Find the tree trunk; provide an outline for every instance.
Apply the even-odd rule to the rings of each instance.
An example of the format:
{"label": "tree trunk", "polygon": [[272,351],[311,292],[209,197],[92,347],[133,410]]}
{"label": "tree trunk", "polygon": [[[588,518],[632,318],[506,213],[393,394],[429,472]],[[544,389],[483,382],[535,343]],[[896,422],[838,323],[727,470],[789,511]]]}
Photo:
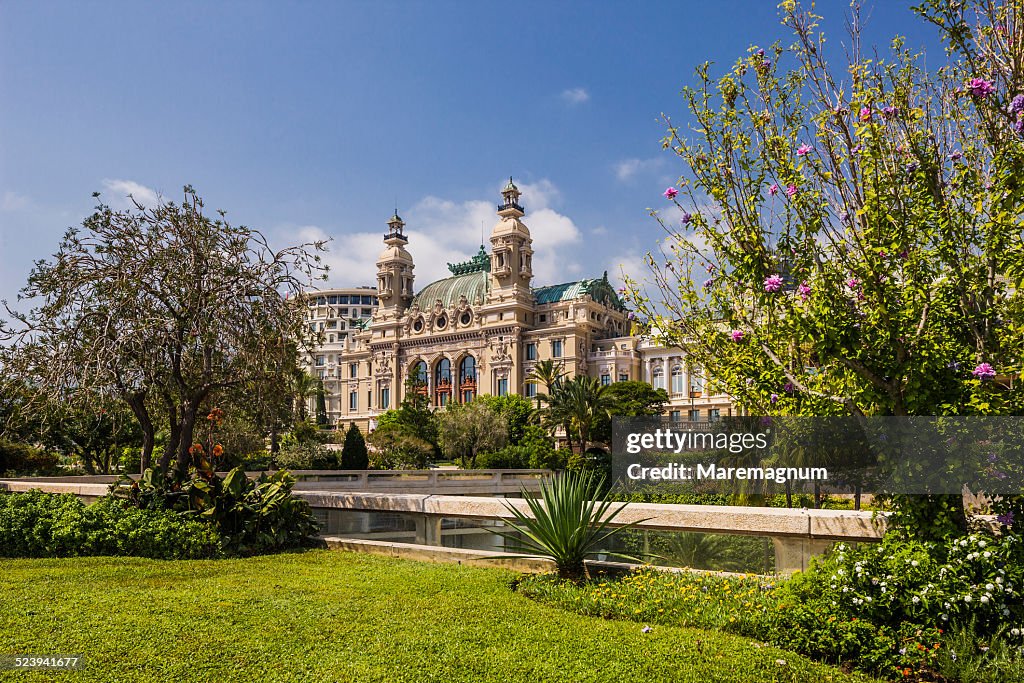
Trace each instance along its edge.
{"label": "tree trunk", "polygon": [[813,494],[813,504],[814,509],[820,509],[821,505],[821,490],[820,483],[816,482],[814,483]]}
{"label": "tree trunk", "polygon": [[175,477],[180,480],[186,479],[192,459],[190,449],[193,444],[195,425],[197,413],[197,406],[191,405],[184,408],[182,412],[182,419],[179,429],[179,441],[175,469]]}
{"label": "tree trunk", "polygon": [[787,480],[785,484],[785,493],[787,508],[792,508],[792,486],[791,482]]}
{"label": "tree trunk", "polygon": [[855,507],[854,509],[858,511],[861,509],[862,485],[859,481],[855,486],[854,501]]}
{"label": "tree trunk", "polygon": [[155,442],[155,432],[153,424],[145,404],[146,392],[138,392],[127,397],[127,402],[138,422],[142,433],[141,473],[150,468]]}

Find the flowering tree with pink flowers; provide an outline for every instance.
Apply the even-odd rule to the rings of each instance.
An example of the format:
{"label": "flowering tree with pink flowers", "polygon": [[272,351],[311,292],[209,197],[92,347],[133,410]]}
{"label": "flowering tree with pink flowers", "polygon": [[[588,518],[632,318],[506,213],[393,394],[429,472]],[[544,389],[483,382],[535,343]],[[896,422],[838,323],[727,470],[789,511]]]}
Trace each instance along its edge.
{"label": "flowering tree with pink flowers", "polygon": [[[690,118],[686,129],[666,117],[667,134],[663,142],[684,164],[676,192],[664,192],[671,209],[652,212],[667,232],[657,252],[648,255],[650,275],[627,284],[640,324],[662,341],[683,347],[741,405],[756,413],[806,415],[1011,415],[1022,409],[1019,376],[1024,345],[1021,287],[1024,276],[1024,0],[1004,2],[928,0],[916,12],[938,29],[948,49],[944,65],[934,71],[898,37],[882,57],[860,45],[858,12],[853,10],[845,59],[829,63],[818,17],[789,1],[782,4],[782,22],[794,33],[793,45],[753,49],[717,80],[706,63],[697,69],[697,84],[683,91]],[[965,518],[957,500],[935,498],[916,502],[962,529]]]}

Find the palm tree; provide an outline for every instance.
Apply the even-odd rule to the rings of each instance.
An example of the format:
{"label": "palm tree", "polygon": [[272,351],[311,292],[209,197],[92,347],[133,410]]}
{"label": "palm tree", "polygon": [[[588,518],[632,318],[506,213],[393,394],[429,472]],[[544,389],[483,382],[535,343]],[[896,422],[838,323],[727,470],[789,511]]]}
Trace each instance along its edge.
{"label": "palm tree", "polygon": [[316,393],[320,385],[320,380],[304,370],[300,369],[295,371],[293,378],[292,387],[299,419],[303,421],[306,420],[308,415],[306,399]]}
{"label": "palm tree", "polygon": [[[527,382],[544,385],[546,389],[547,395],[551,395],[555,388],[560,382],[564,375],[564,366],[562,362],[548,359],[540,361],[536,364],[534,368],[526,377]],[[538,395],[538,408],[542,398]]]}
{"label": "palm tree", "polygon": [[617,404],[613,394],[609,393],[609,385],[602,385],[597,379],[580,375],[563,384],[568,395],[573,424],[578,434],[581,454],[586,452],[591,431],[600,415],[609,416]]}
{"label": "palm tree", "polygon": [[567,381],[560,380],[554,384],[552,393],[542,398],[548,406],[540,412],[551,427],[564,427],[571,451],[574,432],[578,438],[581,455],[585,453],[590,439],[590,433],[600,415],[609,415],[616,404],[614,396],[608,391],[609,387],[588,376],[579,376]]}

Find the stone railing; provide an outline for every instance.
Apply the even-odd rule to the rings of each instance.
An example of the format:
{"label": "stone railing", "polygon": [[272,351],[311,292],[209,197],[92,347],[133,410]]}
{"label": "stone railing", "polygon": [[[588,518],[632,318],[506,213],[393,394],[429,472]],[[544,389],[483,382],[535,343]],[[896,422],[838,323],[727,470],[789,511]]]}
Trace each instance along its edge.
{"label": "stone railing", "polygon": [[[380,471],[358,470],[298,470],[290,472],[297,478],[296,490],[365,492],[494,496],[516,495],[524,491],[537,492],[544,477],[552,473],[547,470],[437,470],[396,470]],[[0,480],[0,491],[26,491],[32,489],[40,489],[48,492],[71,493],[91,499],[105,494],[110,484],[119,478],[113,475],[60,477],[29,477]],[[259,472],[248,472],[249,477],[259,476]]]}
{"label": "stone railing", "polygon": [[[882,539],[886,525],[885,515],[858,511],[628,503],[612,522],[611,527],[636,522],[639,530],[751,535],[771,538],[775,551],[777,572],[786,573],[806,569],[812,556],[824,553],[835,541],[872,542]],[[524,500],[461,496],[330,492],[305,490],[298,493],[326,517],[330,526],[331,515],[346,512],[383,513],[413,518],[415,525],[415,545],[442,547],[442,519],[465,519],[498,521],[512,519],[505,503],[529,514],[529,508]]]}

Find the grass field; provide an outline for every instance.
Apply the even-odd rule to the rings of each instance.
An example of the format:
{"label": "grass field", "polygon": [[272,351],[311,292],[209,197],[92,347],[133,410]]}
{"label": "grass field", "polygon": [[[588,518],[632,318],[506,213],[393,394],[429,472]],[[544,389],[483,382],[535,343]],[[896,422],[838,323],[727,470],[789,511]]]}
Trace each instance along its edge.
{"label": "grass field", "polygon": [[645,634],[639,624],[588,617],[544,606],[508,589],[514,575],[504,571],[410,562],[335,551],[315,551],[237,560],[203,561],[162,561],[127,558],[88,558],[0,561],[0,654],[83,654],[87,669],[69,672],[0,671],[0,681],[368,681],[518,682],[653,681],[734,683],[867,680],[743,638],[715,632],[658,625]]}

